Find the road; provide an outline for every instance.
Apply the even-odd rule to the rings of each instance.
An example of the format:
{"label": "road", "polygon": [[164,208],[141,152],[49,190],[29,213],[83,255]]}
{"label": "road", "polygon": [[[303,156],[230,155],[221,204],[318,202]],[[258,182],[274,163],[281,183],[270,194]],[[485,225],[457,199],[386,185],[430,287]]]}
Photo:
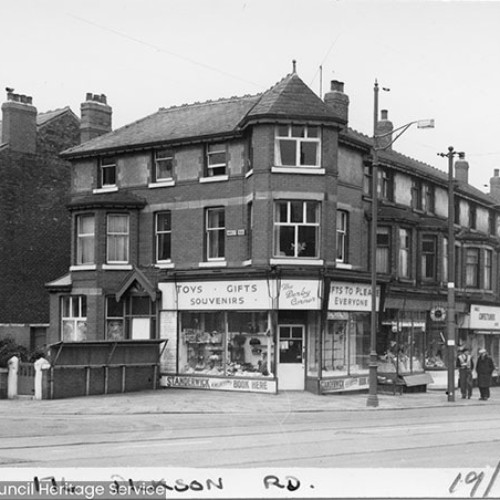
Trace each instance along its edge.
{"label": "road", "polygon": [[373,411],[340,411],[234,414],[180,414],[48,415],[0,415],[0,467],[58,468],[63,467],[180,467],[237,468],[273,467],[356,468],[415,468],[496,467],[500,457],[500,420],[497,405],[472,406]]}

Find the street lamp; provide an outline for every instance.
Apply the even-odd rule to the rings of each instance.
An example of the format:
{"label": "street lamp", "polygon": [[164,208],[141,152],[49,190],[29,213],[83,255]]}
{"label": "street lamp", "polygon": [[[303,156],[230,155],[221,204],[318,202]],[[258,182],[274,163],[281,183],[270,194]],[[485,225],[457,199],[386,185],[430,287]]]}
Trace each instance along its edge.
{"label": "street lamp", "polygon": [[[376,343],[377,321],[377,284],[376,261],[376,241],[377,235],[378,213],[378,152],[389,148],[411,125],[416,124],[418,128],[434,128],[434,119],[413,121],[384,134],[377,134],[378,116],[378,98],[379,88],[378,83],[375,79],[374,90],[374,107],[373,138],[371,150],[372,162],[372,187],[371,238],[370,247],[371,253],[370,257],[371,277],[371,320],[370,343],[369,368],[369,392],[367,400],[367,406],[374,407],[378,407],[377,382],[377,360]],[[382,147],[379,144],[379,140],[398,131],[400,132],[387,144]]]}
{"label": "street lamp", "polygon": [[455,346],[456,342],[455,319],[455,285],[454,281],[455,271],[455,241],[454,226],[455,212],[454,191],[453,168],[453,159],[456,154],[462,159],[465,153],[455,151],[453,146],[449,146],[448,153],[438,153],[439,156],[448,158],[448,241],[447,256],[448,260],[447,271],[447,350],[447,390],[448,402],[455,402],[455,382],[454,378],[455,366]]}

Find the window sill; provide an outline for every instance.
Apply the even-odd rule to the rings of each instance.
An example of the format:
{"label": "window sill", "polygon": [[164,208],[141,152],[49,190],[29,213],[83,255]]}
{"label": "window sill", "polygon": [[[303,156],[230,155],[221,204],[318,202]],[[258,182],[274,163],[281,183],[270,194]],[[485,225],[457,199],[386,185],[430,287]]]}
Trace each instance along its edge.
{"label": "window sill", "polygon": [[88,264],[86,265],[74,265],[70,266],[69,270],[72,271],[85,271],[96,270],[97,266],[94,264]]}
{"label": "window sill", "polygon": [[274,173],[296,174],[319,175],[325,175],[325,169],[317,167],[282,167],[276,166],[271,168],[271,172]]}
{"label": "window sill", "polygon": [[246,179],[247,178],[253,175],[253,169],[252,169],[248,171],[245,175]]}
{"label": "window sill", "polygon": [[223,260],[219,261],[215,261],[199,262],[199,264],[198,264],[200,268],[219,267],[227,267],[227,261]]}
{"label": "window sill", "polygon": [[175,267],[175,264],[172,262],[157,262],[154,267],[158,268],[159,269],[170,269]]}
{"label": "window sill", "polygon": [[152,188],[151,189],[155,188],[170,187],[175,186],[175,182],[172,178],[171,180],[159,181],[158,181],[151,183],[148,184],[148,188]]}
{"label": "window sill", "polygon": [[221,182],[223,182],[228,181],[229,177],[228,175],[223,175],[223,176],[203,177],[199,179],[199,182],[202,183]]}
{"label": "window sill", "polygon": [[270,265],[293,265],[295,266],[300,265],[304,265],[319,266],[324,264],[324,259],[304,259],[296,258],[290,257],[292,258],[282,259],[276,258],[270,259]]}
{"label": "window sill", "polygon": [[353,266],[354,265],[341,262],[336,262],[336,266],[334,266],[338,269],[345,269],[352,270],[353,268]]}
{"label": "window sill", "polygon": [[242,262],[242,265],[246,267],[247,266],[251,266],[252,264],[252,260],[250,259],[248,260],[246,260]]}
{"label": "window sill", "polygon": [[93,190],[93,194],[98,194],[115,192],[119,191],[117,186],[109,186],[111,187],[107,187],[97,188]]}
{"label": "window sill", "polygon": [[133,268],[131,264],[103,264],[102,267],[103,270],[132,270]]}

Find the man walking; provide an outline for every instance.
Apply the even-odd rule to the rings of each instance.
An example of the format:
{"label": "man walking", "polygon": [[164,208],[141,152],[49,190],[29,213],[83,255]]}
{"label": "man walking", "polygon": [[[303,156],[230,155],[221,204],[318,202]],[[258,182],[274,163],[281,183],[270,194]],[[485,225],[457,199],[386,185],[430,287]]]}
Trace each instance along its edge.
{"label": "man walking", "polygon": [[493,372],[495,368],[493,361],[487,353],[486,349],[480,349],[478,352],[479,356],[478,357],[476,366],[477,378],[478,385],[480,393],[480,399],[485,401],[489,399],[490,395],[491,377]]}
{"label": "man walking", "polygon": [[472,358],[467,347],[464,346],[460,348],[460,354],[458,355],[456,365],[459,370],[459,385],[461,393],[462,399],[468,398],[469,399],[471,398],[473,385],[472,372],[474,365]]}

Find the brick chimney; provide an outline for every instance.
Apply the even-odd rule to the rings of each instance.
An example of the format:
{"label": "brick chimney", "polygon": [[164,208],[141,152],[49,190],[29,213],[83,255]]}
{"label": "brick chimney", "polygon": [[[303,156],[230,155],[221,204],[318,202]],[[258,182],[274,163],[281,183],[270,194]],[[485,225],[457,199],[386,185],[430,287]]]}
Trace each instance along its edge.
{"label": "brick chimney", "polygon": [[32,97],[24,95],[15,94],[12,89],[8,89],[7,94],[7,101],[2,104],[2,131],[1,144],[8,143],[11,150],[24,153],[36,153],[36,144],[37,126],[36,124],[37,110],[32,104]]}
{"label": "brick chimney", "polygon": [[81,114],[80,137],[81,144],[103,134],[110,132],[112,129],[112,108],[107,104],[107,100],[104,94],[99,95],[90,93],[86,93],[86,101],[81,104]]}
{"label": "brick chimney", "polygon": [[336,80],[332,80],[331,83],[331,91],[326,93],[324,96],[324,101],[334,113],[337,118],[341,121],[346,124],[348,123],[348,116],[349,98],[344,92],[344,83]]}
{"label": "brick chimney", "polygon": [[468,183],[468,175],[469,165],[465,158],[465,153],[459,153],[459,159],[455,163],[455,176],[456,180],[464,183]]}
{"label": "brick chimney", "polygon": [[494,169],[494,176],[490,178],[490,196],[492,196],[496,201],[500,202],[500,169]]}
{"label": "brick chimney", "polygon": [[388,110],[381,110],[381,118],[377,124],[376,133],[379,137],[378,142],[378,146],[385,149],[392,149],[392,142],[393,138],[392,134],[393,130],[393,124],[388,118]]}

